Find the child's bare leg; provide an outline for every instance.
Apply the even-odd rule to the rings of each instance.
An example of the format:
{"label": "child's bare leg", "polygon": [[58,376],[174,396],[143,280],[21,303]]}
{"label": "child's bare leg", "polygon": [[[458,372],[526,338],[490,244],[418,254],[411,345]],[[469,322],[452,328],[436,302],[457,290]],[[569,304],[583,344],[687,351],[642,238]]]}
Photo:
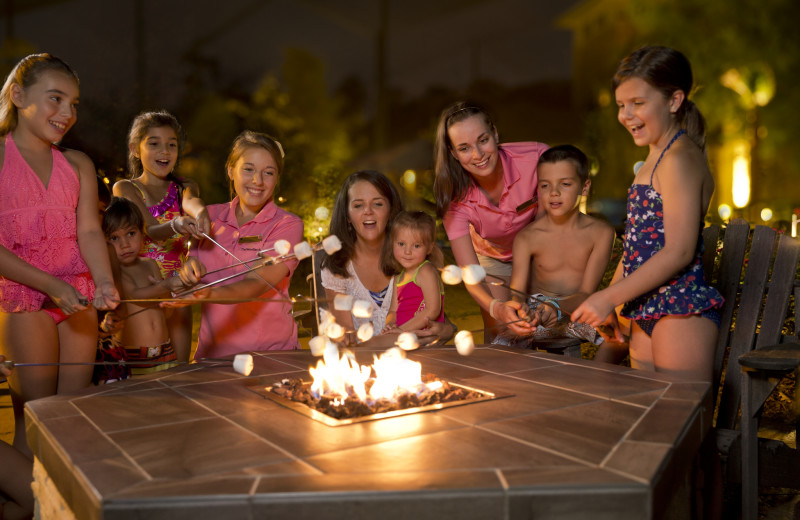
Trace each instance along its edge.
{"label": "child's bare leg", "polygon": [[0,467],[0,491],[10,499],[0,509],[0,517],[5,519],[28,518],[32,516],[34,508],[34,500],[31,487],[32,477],[32,462],[16,449],[4,442],[0,442],[0,460],[4,461]]}
{"label": "child's bare leg", "polygon": [[714,350],[718,333],[718,328],[711,320],[697,315],[690,316],[668,316],[661,319],[653,331],[652,344],[653,358],[656,369],[660,372],[686,376],[696,380],[711,382],[713,377]]}
{"label": "child's bare leg", "polygon": [[[55,323],[52,318],[43,311],[20,313],[0,313],[0,348],[6,359],[21,363],[50,363],[58,361],[58,335]],[[31,459],[33,454],[27,444],[24,417],[24,403],[56,394],[58,379],[58,367],[21,367],[12,371],[8,379],[14,412],[15,424],[14,448]]]}
{"label": "child's bare leg", "polygon": [[632,332],[629,351],[631,362],[631,366],[636,369],[647,370],[655,370],[655,366],[653,360],[652,344],[651,339],[637,324],[633,323],[631,330]]}
{"label": "child's bare leg", "polygon": [[618,364],[622,362],[629,353],[629,343],[622,343],[614,341],[605,341],[599,345],[597,350],[593,359],[597,361],[614,364]]}
{"label": "child's bare leg", "polygon": [[[60,346],[59,361],[64,362],[94,362],[97,346],[97,312],[91,307],[72,315],[58,325],[59,341]],[[84,366],[61,366],[59,372],[57,394],[63,394],[82,389],[90,385],[93,366],[88,365]]]}
{"label": "child's bare leg", "polygon": [[171,341],[177,357],[178,361],[188,362],[190,356],[192,336],[192,306],[169,309],[167,312],[167,325]]}

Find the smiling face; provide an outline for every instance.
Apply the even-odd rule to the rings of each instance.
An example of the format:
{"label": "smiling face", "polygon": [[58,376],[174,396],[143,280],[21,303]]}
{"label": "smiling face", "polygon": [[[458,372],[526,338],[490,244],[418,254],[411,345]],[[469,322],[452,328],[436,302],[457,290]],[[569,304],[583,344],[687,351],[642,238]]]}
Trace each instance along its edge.
{"label": "smiling face", "polygon": [[358,181],[352,185],[348,191],[348,222],[352,225],[357,237],[356,241],[377,242],[382,242],[385,237],[385,233],[391,209],[389,200],[372,184],[367,181]]}
{"label": "smiling face", "polygon": [[498,137],[496,131],[487,124],[484,117],[475,115],[451,125],[447,131],[451,146],[451,152],[465,170],[476,179],[485,178],[502,171],[499,168],[498,147]]}
{"label": "smiling face", "polygon": [[677,121],[674,115],[683,100],[683,92],[679,90],[674,93],[668,98],[661,92],[639,77],[632,77],[620,83],[615,92],[618,109],[618,120],[631,134],[637,146],[663,146],[672,136],[676,130]]}
{"label": "smiling face", "polygon": [[140,159],[144,172],[163,179],[173,170],[177,161],[179,149],[178,138],[173,128],[166,126],[153,127],[148,130],[143,138],[139,143],[137,149],[132,151]]}
{"label": "smiling face", "polygon": [[77,108],[79,101],[79,88],[75,78],[64,72],[56,70],[48,70],[42,72],[37,80],[25,89],[18,85],[12,87],[11,98],[18,111],[18,128],[33,133],[36,137],[51,143],[58,143],[77,121]]}
{"label": "smiling face", "polygon": [[234,190],[239,199],[239,207],[244,217],[254,217],[272,198],[279,179],[279,169],[273,156],[264,148],[252,146],[244,149],[241,155],[228,170],[228,176],[233,182]]}
{"label": "smiling face", "polygon": [[432,244],[426,246],[419,232],[406,226],[403,226],[393,232],[393,254],[395,259],[405,270],[410,271],[415,269],[422,264],[430,253],[432,248]]}
{"label": "smiling face", "polygon": [[543,163],[538,166],[538,191],[540,204],[544,211],[552,217],[562,216],[578,210],[580,196],[587,194],[591,181],[581,182],[575,166],[571,161],[562,160],[557,162]]}
{"label": "smiling face", "polygon": [[129,266],[133,264],[137,261],[143,242],[143,236],[141,230],[131,224],[126,224],[109,234],[107,238],[108,243],[112,245],[119,263],[124,266]]}

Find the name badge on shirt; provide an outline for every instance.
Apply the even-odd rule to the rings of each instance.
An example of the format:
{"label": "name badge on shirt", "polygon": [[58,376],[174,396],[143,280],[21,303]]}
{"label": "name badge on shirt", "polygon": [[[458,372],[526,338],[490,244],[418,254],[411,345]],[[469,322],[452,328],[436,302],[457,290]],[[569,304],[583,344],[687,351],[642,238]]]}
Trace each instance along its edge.
{"label": "name badge on shirt", "polygon": [[239,238],[238,240],[238,244],[262,242],[262,236],[260,235],[255,235],[253,236],[244,236]]}
{"label": "name badge on shirt", "polygon": [[535,196],[530,199],[522,203],[516,207],[516,212],[519,213],[523,213],[537,203],[537,196],[536,198]]}

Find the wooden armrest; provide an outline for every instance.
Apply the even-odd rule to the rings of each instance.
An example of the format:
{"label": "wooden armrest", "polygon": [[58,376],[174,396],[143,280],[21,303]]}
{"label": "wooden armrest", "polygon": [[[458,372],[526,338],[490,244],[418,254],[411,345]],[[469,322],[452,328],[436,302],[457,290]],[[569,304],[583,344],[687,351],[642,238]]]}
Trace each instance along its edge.
{"label": "wooden armrest", "polygon": [[783,344],[769,346],[748,352],[738,357],[738,362],[742,367],[755,370],[782,371],[786,372],[794,369],[800,366],[800,343],[781,343]]}

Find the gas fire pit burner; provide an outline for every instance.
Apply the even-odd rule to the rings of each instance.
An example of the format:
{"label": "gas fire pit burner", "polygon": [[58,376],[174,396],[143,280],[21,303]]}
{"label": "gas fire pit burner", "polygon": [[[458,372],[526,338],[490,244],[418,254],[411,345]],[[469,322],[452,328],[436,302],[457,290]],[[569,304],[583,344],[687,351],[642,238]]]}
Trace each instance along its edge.
{"label": "gas fire pit burner", "polygon": [[437,396],[426,396],[404,395],[392,401],[382,400],[370,408],[366,403],[356,402],[351,398],[341,403],[335,403],[329,398],[316,399],[311,395],[309,390],[311,383],[296,379],[288,379],[269,387],[251,387],[250,389],[260,395],[328,426],[340,426],[412,414],[432,411],[508,397],[514,394],[497,393],[471,387],[450,381],[441,381],[445,391],[437,392]]}

